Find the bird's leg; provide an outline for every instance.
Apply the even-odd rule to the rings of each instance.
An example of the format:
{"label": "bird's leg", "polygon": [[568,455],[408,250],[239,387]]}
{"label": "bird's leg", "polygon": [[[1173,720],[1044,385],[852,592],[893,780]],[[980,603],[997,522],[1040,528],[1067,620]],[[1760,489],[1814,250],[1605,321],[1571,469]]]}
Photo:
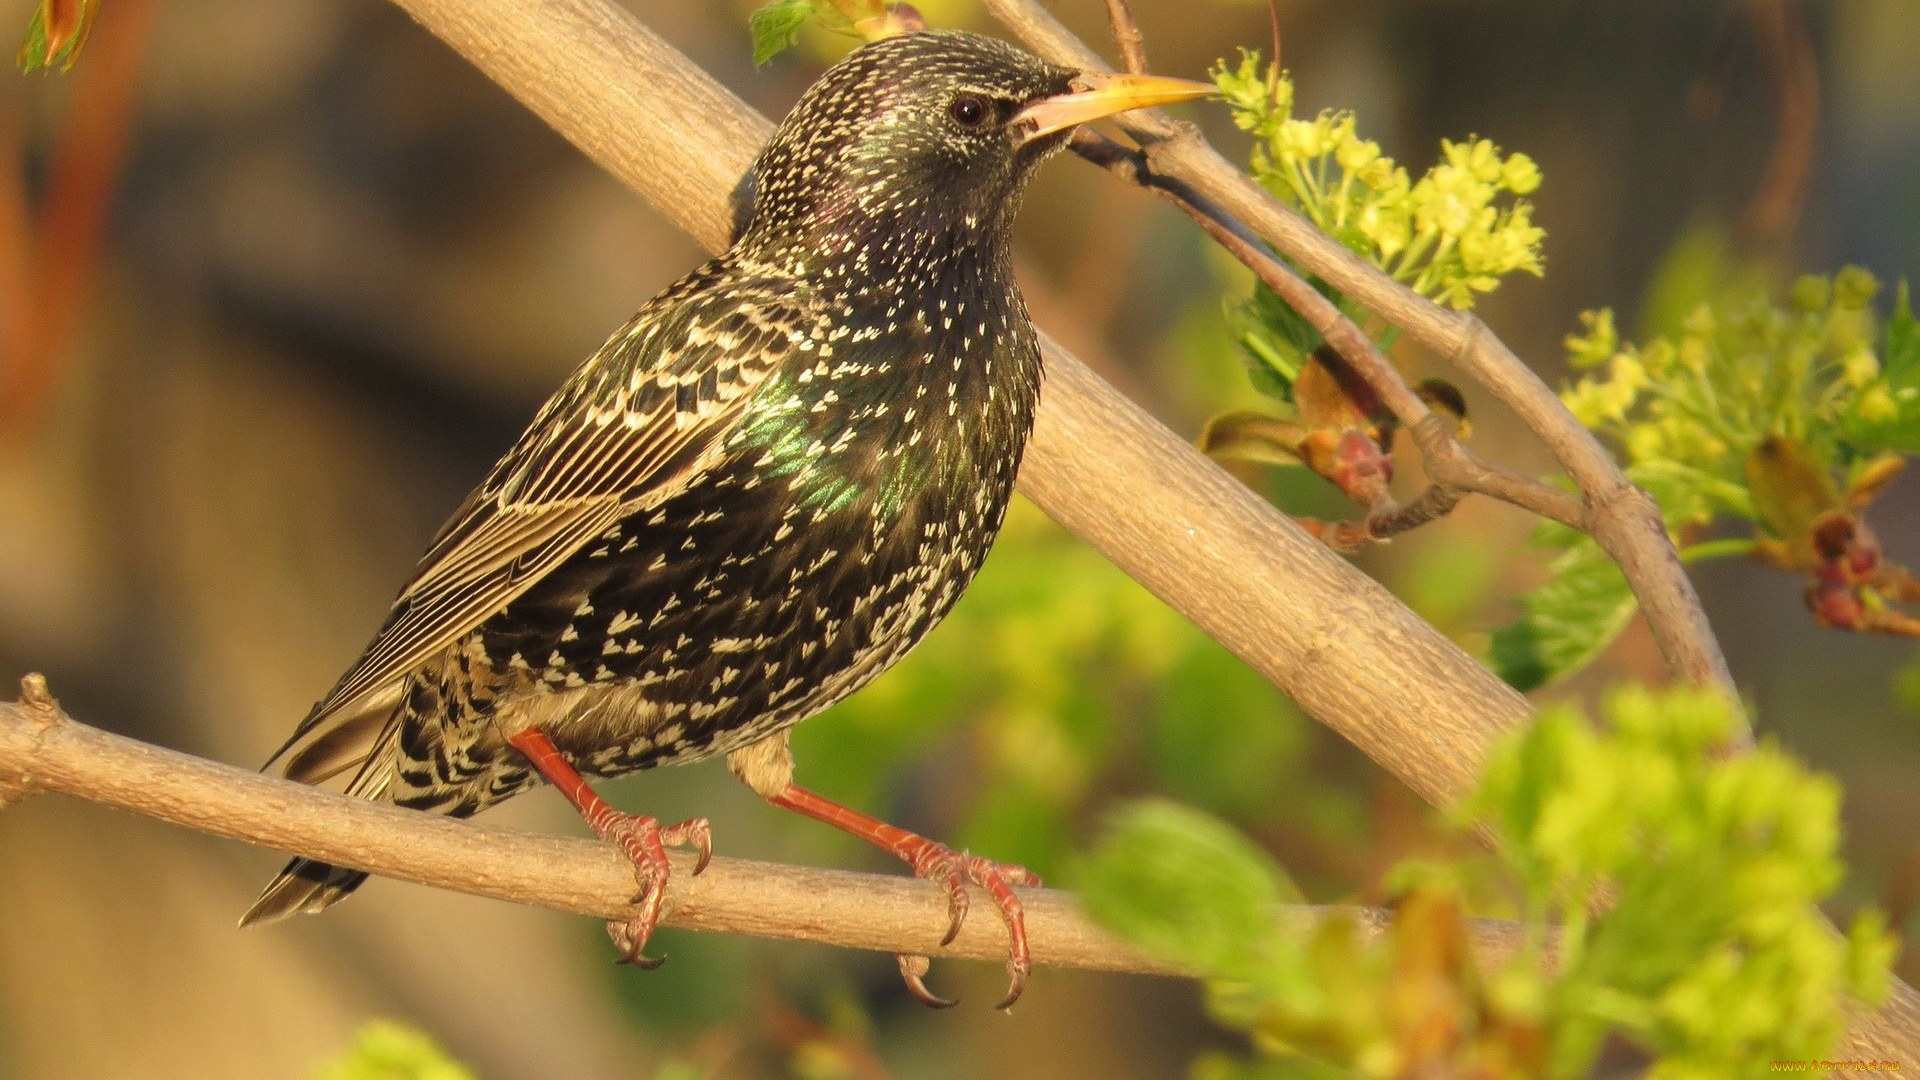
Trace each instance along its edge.
{"label": "bird's leg", "polygon": [[[961,929],[969,905],[968,882],[981,886],[993,897],[1008,927],[1011,948],[1007,966],[1011,981],[1008,993],[997,1008],[1009,1009],[1022,994],[1031,966],[1022,905],[1011,886],[1040,886],[1040,877],[1020,866],[999,863],[961,852],[839,804],[790,782],[781,792],[764,796],[773,804],[819,820],[865,840],[907,862],[917,876],[941,883],[948,898],[949,928],[939,944],[950,945]],[[929,964],[924,956],[900,955],[898,959],[903,976],[916,999],[939,1009],[956,1003],[933,995],[922,981]]]}
{"label": "bird's leg", "polygon": [[600,839],[617,843],[633,862],[640,891],[634,899],[635,911],[626,922],[610,921],[607,928],[624,961],[651,970],[665,960],[644,957],[644,949],[659,919],[671,868],[664,847],[691,845],[700,857],[693,873],[704,871],[711,857],[711,832],[707,819],[695,818],[663,829],[655,817],[624,814],[600,797],[539,728],[529,728],[509,736],[507,741],[522,753],[575,807]]}

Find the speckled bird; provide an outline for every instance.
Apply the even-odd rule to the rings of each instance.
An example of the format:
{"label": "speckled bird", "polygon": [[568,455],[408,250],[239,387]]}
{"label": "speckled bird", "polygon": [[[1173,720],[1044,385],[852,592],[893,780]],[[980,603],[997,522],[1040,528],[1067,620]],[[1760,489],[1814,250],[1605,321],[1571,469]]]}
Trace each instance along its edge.
{"label": "speckled bird", "polygon": [[[1038,883],[1026,870],[959,853],[794,786],[788,729],[854,692],[898,660],[946,614],[973,577],[1002,523],[1042,385],[1041,354],[1010,267],[1009,230],[1028,177],[1082,122],[1128,109],[1204,95],[1212,88],[1179,80],[1072,72],[991,37],[923,31],[867,44],[833,67],[801,98],[757,160],[753,213],[733,247],[654,298],[575,371],[433,541],[369,647],[267,765],[307,784],[345,778],[349,795],[464,817],[547,780],[569,797],[599,837],[618,843],[634,861],[641,888],[631,918],[608,927],[627,960],[642,964],[670,873],[665,846],[694,846],[704,868],[711,844],[704,819],[670,825],[613,810],[584,781],[725,754],[732,772],[768,801],[839,826],[894,853],[948,890],[948,941],[960,929],[970,880],[994,896],[1012,932],[1010,1005],[1030,964],[1015,886]],[[355,889],[365,873],[295,858],[244,916],[242,925],[323,909]],[[900,957],[915,996],[939,1005],[921,982],[925,958]]]}

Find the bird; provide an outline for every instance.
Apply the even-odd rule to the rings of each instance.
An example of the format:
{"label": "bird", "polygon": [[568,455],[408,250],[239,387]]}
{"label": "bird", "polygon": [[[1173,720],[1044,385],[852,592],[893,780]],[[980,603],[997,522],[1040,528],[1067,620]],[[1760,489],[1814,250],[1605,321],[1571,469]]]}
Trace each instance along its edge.
{"label": "bird", "polygon": [[[669,825],[614,809],[585,780],[724,755],[730,771],[766,801],[834,825],[890,851],[946,891],[948,944],[965,920],[970,882],[991,894],[1010,930],[1008,1007],[1021,995],[1032,962],[1016,887],[1040,884],[1037,876],[902,830],[795,785],[789,731],[891,667],[946,615],[979,568],[1003,521],[1044,381],[1038,341],[1012,273],[1009,234],[1032,173],[1087,120],[1213,93],[1209,83],[1058,67],[1002,40],[962,31],[919,31],[868,42],[825,71],[785,117],[754,163],[752,208],[731,247],[654,297],[569,376],[430,543],[370,644],[264,767],[305,784],[343,783],[346,795],[462,818],[546,782],[570,800],[596,835],[628,854],[640,888],[629,917],[608,926],[623,959],[644,967],[670,874],[666,847],[692,847],[707,866],[712,832],[704,818]],[[242,917],[243,926],[321,910],[354,891],[365,872],[295,857]],[[899,956],[908,990],[931,1006],[951,1005],[925,988],[926,957]]]}

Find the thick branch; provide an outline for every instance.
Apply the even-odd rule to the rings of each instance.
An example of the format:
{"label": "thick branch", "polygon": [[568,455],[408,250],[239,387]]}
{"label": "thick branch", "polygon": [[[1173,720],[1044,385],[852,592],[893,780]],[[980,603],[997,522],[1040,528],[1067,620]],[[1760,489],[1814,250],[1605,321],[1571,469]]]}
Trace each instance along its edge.
{"label": "thick branch", "polygon": [[[0,704],[0,806],[33,792],[53,790],[213,834],[439,888],[601,918],[626,918],[635,886],[631,864],[610,844],[531,834],[371,803],[173,752],[85,726],[64,716],[37,676],[28,678],[21,703]],[[906,877],[833,871],[716,857],[699,877],[691,876],[692,858],[675,854],[663,925],[871,950],[1005,962],[1006,930],[983,892],[957,940],[943,949],[937,944],[947,924],[945,902],[937,885]],[[1021,892],[1035,961],[1050,966],[1162,975],[1190,974],[1112,937],[1082,915],[1070,893],[1024,888]],[[1520,924],[1477,920],[1470,925],[1480,959],[1489,965],[1513,957],[1525,942]],[[1279,916],[1304,927],[1338,910],[1351,915],[1370,935],[1384,929],[1390,916],[1378,908],[1288,907]]]}
{"label": "thick branch", "polygon": [[[1442,308],[1375,268],[1285,206],[1210,146],[1191,125],[1178,123],[1150,109],[1119,118],[1119,124],[1140,142],[1153,173],[1183,182],[1303,266],[1469,373],[1518,415],[1548,449],[1586,497],[1591,534],[1621,568],[1639,600],[1663,656],[1673,673],[1692,683],[1719,686],[1731,696],[1736,693],[1723,656],[1651,498],[1629,482],[1607,450],[1568,412],[1556,394],[1473,315]],[[984,0],[987,8],[1037,52],[1055,62],[1088,69],[1104,69],[1103,61],[1034,0]]]}

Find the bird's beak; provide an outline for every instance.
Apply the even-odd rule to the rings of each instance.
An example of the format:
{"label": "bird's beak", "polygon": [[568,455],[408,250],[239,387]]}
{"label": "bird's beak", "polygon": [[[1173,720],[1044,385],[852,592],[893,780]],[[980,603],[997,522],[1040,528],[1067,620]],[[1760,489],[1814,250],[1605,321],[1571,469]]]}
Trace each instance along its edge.
{"label": "bird's beak", "polygon": [[1213,84],[1164,77],[1117,73],[1084,73],[1074,79],[1074,91],[1035,100],[1014,116],[1013,123],[1026,141],[1120,112],[1200,98],[1218,92]]}

